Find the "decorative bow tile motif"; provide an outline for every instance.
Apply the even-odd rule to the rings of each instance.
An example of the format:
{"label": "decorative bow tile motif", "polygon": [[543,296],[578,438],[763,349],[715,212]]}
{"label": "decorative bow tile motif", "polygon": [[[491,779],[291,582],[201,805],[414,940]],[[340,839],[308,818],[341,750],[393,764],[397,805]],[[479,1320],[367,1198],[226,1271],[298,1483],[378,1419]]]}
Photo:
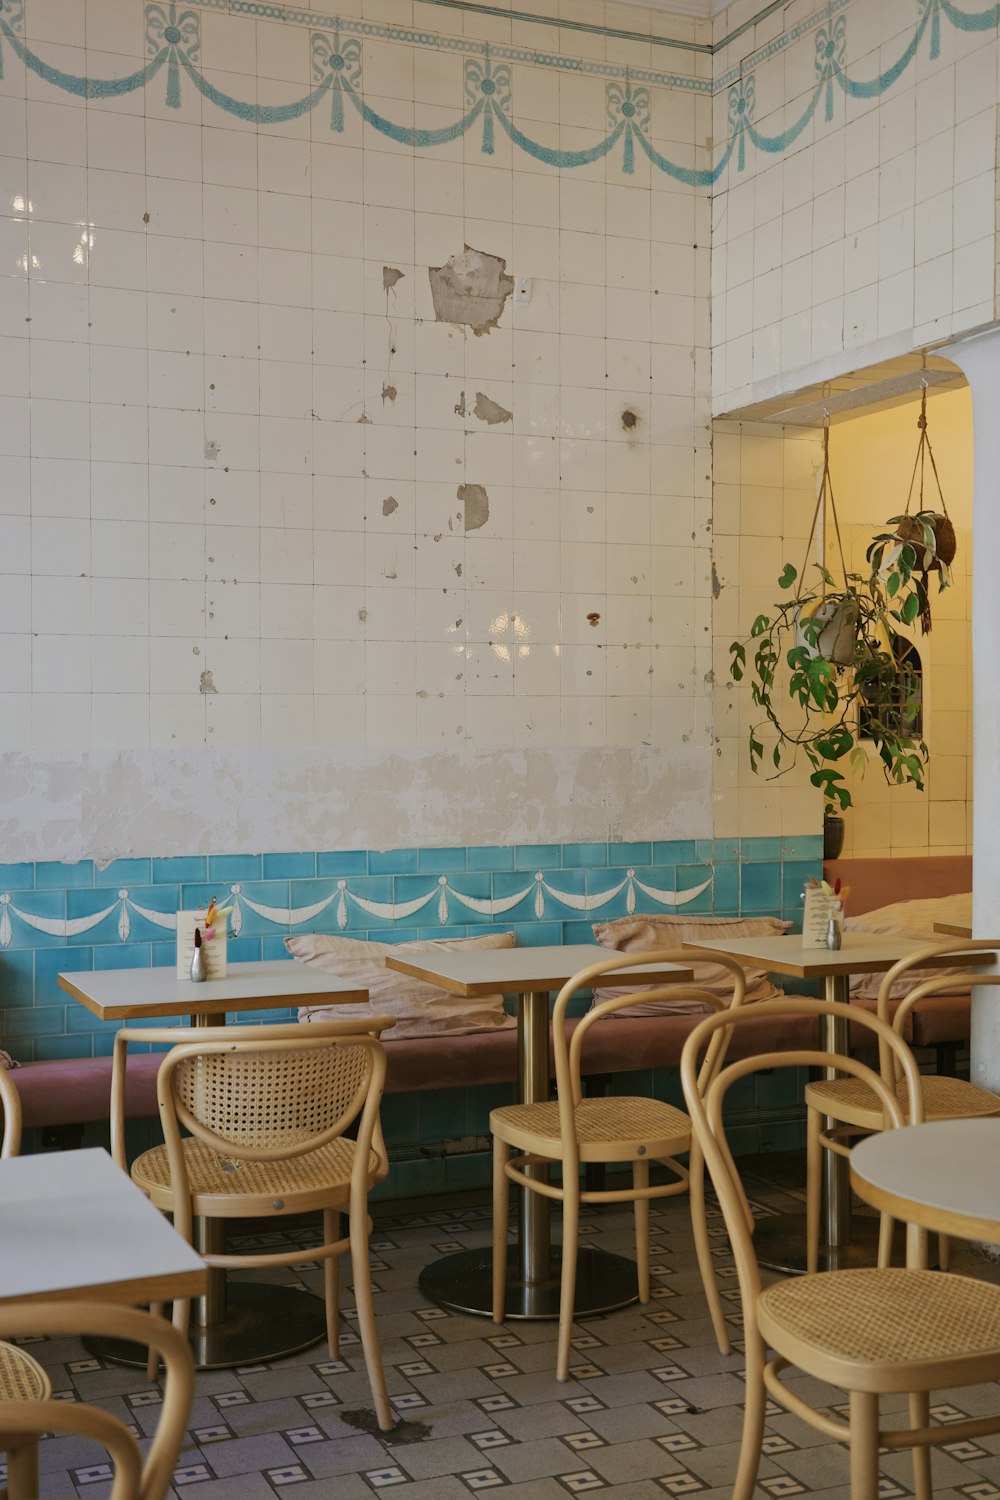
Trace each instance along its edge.
{"label": "decorative bow tile motif", "polygon": [[362,85],[362,58],[360,41],[355,38],[343,38],[338,31],[331,37],[323,33],[313,33],[311,37],[312,72],[314,81],[319,84],[328,83],[331,91],[331,129],[340,134],[344,128],[343,95],[345,88],[360,92]]}
{"label": "decorative bow tile motif", "polygon": [[634,138],[636,131],[648,135],[650,124],[650,97],[648,87],[632,85],[631,77],[627,77],[624,85],[614,81],[607,85],[607,115],[609,128],[613,130],[624,125],[624,136],[623,173],[631,176],[634,171]]}
{"label": "decorative bow tile motif", "polygon": [[470,110],[482,104],[483,122],[482,153],[489,155],[494,154],[494,112],[510,113],[512,100],[511,68],[505,63],[495,64],[487,47],[482,63],[472,58],[465,62],[464,79],[466,104]]}
{"label": "decorative bow tile motif", "polygon": [[200,53],[200,18],[194,10],[178,11],[177,4],[171,3],[167,8],[157,2],[146,6],[146,48],[148,57],[159,57],[165,50],[168,64],[166,102],[169,107],[180,108],[180,64],[182,59],[190,64],[197,63]]}

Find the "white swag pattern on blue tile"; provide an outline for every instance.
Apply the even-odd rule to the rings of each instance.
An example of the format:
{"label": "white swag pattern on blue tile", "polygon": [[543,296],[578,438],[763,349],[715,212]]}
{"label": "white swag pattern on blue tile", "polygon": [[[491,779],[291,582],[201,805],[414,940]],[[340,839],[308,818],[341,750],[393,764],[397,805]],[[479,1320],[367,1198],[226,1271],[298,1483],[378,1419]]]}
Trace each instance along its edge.
{"label": "white swag pattern on blue tile", "polygon": [[[402,902],[379,902],[352,891],[347,878],[339,878],[330,894],[317,901],[301,907],[277,907],[252,900],[238,881],[230,885],[232,908],[229,929],[234,938],[240,936],[244,921],[244,907],[277,928],[291,928],[311,922],[334,903],[336,925],[343,930],[349,926],[349,903],[379,921],[405,921],[436,902],[436,918],[442,926],[452,920],[451,902],[478,916],[494,918],[505,915],[530,898],[533,917],[541,921],[546,915],[545,895],[569,909],[587,915],[595,913],[625,892],[626,913],[633,914],[637,907],[636,889],[663,908],[675,908],[692,902],[712,886],[712,876],[697,885],[678,891],[659,888],[639,879],[634,868],[628,868],[623,879],[603,891],[586,893],[563,891],[539,870],[522,890],[497,897],[474,897],[451,886],[447,876],[439,876],[424,893]],[[9,892],[0,893],[0,949],[8,948],[13,940],[12,916],[35,930],[52,937],[70,939],[93,929],[117,913],[117,931],[120,942],[127,942],[131,934],[131,912],[166,932],[176,930],[176,913],[151,909],[134,901],[127,888],[121,888],[115,900],[95,912],[72,918],[44,917],[19,907]]]}

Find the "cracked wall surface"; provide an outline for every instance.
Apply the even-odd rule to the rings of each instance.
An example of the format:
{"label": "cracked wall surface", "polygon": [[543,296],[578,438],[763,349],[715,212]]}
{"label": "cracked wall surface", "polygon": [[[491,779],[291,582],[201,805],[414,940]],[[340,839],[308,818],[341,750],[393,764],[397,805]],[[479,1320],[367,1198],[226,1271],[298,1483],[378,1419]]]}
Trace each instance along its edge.
{"label": "cracked wall surface", "polygon": [[[389,139],[347,112],[342,131],[317,109],[311,132],[196,112],[186,74],[177,110],[138,90],[127,113],[114,99],[62,93],[4,51],[4,106],[22,121],[7,143],[32,191],[4,222],[24,251],[0,298],[5,380],[0,399],[0,860],[227,849],[706,835],[710,831],[711,610],[707,195],[662,173],[626,172],[621,151],[605,165],[561,170],[476,127],[458,153]],[[417,132],[438,129],[460,108],[467,59],[450,48],[369,35],[361,47],[365,91],[385,88]],[[283,90],[315,88],[309,26],[200,10],[204,45],[253,73],[257,58],[275,60]],[[540,87],[557,115],[548,128],[557,142],[607,124],[609,78],[526,62],[510,69],[519,109]],[[691,151],[709,133],[710,99],[681,87],[663,94]],[[60,67],[84,77],[93,58],[67,18]],[[120,39],[122,67],[146,63],[140,31]],[[274,77],[254,80],[261,101],[277,97]],[[529,301],[514,301],[514,272],[530,282]],[[694,53],[670,61],[696,72]]]}

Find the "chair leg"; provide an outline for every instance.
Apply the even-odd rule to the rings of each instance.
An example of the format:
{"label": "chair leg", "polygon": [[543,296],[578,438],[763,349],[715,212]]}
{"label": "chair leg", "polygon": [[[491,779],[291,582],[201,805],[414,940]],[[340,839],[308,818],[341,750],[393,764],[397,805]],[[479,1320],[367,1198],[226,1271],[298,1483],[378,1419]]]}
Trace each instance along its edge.
{"label": "chair leg", "polygon": [[938,1266],[941,1271],[947,1271],[950,1266],[951,1239],[946,1235],[938,1235]]}
{"label": "chair leg", "polygon": [[580,1188],[578,1167],[570,1171],[564,1170],[563,1191],[563,1220],[560,1306],[556,1377],[557,1381],[566,1381],[569,1377],[575,1295],[579,1225],[579,1196]]}
{"label": "chair leg", "polygon": [[359,1208],[353,1202],[350,1220],[351,1255],[357,1320],[376,1416],[381,1430],[390,1432],[396,1425],[389,1400],[379,1345],[372,1298],[369,1260],[367,1203],[363,1201]]}
{"label": "chair leg", "polygon": [[704,1160],[696,1141],[692,1140],[689,1162],[689,1192],[693,1239],[706,1300],[720,1354],[731,1354],[732,1348],[716,1278],[705,1212],[704,1183]]}
{"label": "chair leg", "polygon": [[[158,1377],[160,1361],[160,1356],[151,1345],[148,1349],[146,1375],[148,1380],[155,1381]],[[166,1304],[158,1302],[149,1304],[149,1310],[152,1315],[159,1317],[165,1317]]]}
{"label": "chair leg", "polygon": [[39,1493],[38,1442],[33,1437],[8,1448],[8,1462],[7,1489],[4,1493],[9,1496],[9,1500],[35,1500]]}
{"label": "chair leg", "polygon": [[[611,1087],[612,1074],[587,1074],[581,1079],[583,1098],[606,1097]],[[602,1162],[592,1162],[586,1164],[584,1171],[584,1187],[589,1192],[600,1192],[606,1189],[606,1165]]]}
{"label": "chair leg", "polygon": [[[639,1304],[647,1304],[650,1299],[650,1203],[648,1198],[635,1197],[634,1203],[635,1233]],[[633,1189],[637,1192],[649,1187],[649,1160],[632,1162]]]}
{"label": "chair leg", "polygon": [[738,1466],[732,1492],[732,1500],[753,1500],[760,1460],[764,1429],[766,1395],[763,1378],[765,1348],[759,1334],[755,1333],[747,1339],[745,1384],[746,1388],[743,1427]]}
{"label": "chair leg", "polygon": [[[915,1500],[932,1500],[931,1453],[928,1446],[915,1446],[911,1449],[914,1474],[914,1490]],[[909,1395],[909,1411],[911,1427],[915,1429],[930,1426],[929,1399],[929,1392],[916,1392]]]}
{"label": "chair leg", "polygon": [[850,1463],[852,1500],[873,1500],[878,1491],[878,1396],[872,1393],[852,1391],[850,1395]]}
{"label": "chair leg", "polygon": [[495,1324],[504,1322],[510,1185],[505,1169],[509,1154],[508,1144],[495,1134],[494,1139],[493,1166],[492,1246],[492,1317]]}
{"label": "chair leg", "polygon": [[[324,1276],[324,1293],[328,1350],[331,1359],[339,1359],[340,1319],[339,1296],[339,1255],[325,1257],[323,1262]],[[339,1239],[339,1210],[323,1209],[323,1238],[327,1245]]]}
{"label": "chair leg", "polygon": [[880,1214],[877,1260],[877,1265],[879,1269],[889,1268],[891,1264],[895,1222],[891,1216],[886,1213]]}
{"label": "chair leg", "polygon": [[814,1274],[818,1271],[819,1263],[822,1175],[822,1146],[820,1141],[822,1118],[819,1112],[810,1106],[807,1110],[806,1232],[807,1244],[807,1273]]}

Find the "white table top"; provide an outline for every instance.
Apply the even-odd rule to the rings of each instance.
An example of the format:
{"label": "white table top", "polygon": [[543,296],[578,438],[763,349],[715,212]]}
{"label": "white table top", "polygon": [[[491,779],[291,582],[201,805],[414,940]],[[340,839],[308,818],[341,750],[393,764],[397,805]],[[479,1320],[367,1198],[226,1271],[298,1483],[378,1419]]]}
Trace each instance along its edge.
{"label": "white table top", "polygon": [[46,1298],[97,1297],[129,1304],[204,1293],[208,1276],[204,1262],[103,1149],[94,1148],[17,1157],[0,1161],[0,1302]]}
{"label": "white table top", "polygon": [[[915,938],[903,935],[885,935],[858,933],[847,931],[840,950],[803,946],[801,935],[795,934],[753,938],[741,937],[724,938],[714,941],[685,941],[682,947],[726,955],[739,962],[750,961],[768,971],[804,978],[886,971],[903,957],[940,942],[940,937]],[[992,953],[976,953],[959,950],[938,956],[930,967],[991,964],[995,959]]]}
{"label": "white table top", "polygon": [[60,973],[58,984],[103,1020],[190,1015],[290,1006],[302,1002],[313,1004],[368,1003],[368,989],[336,979],[298,961],[277,961],[230,964],[225,979],[197,983],[177,978],[174,966]]}
{"label": "white table top", "polygon": [[[462,950],[448,950],[386,958],[387,967],[439,985],[466,999],[497,992],[518,994],[557,991],[573,976],[592,964],[618,956],[614,951],[597,944],[572,944],[533,947]],[[607,982],[616,984],[692,981],[692,970],[679,965],[638,963],[617,970]]]}
{"label": "white table top", "polygon": [[932,1122],[880,1132],[861,1141],[853,1149],[850,1159],[852,1186],[877,1207],[898,1205],[897,1217],[928,1227],[977,1239],[1000,1241],[1000,1118],[973,1118]]}

